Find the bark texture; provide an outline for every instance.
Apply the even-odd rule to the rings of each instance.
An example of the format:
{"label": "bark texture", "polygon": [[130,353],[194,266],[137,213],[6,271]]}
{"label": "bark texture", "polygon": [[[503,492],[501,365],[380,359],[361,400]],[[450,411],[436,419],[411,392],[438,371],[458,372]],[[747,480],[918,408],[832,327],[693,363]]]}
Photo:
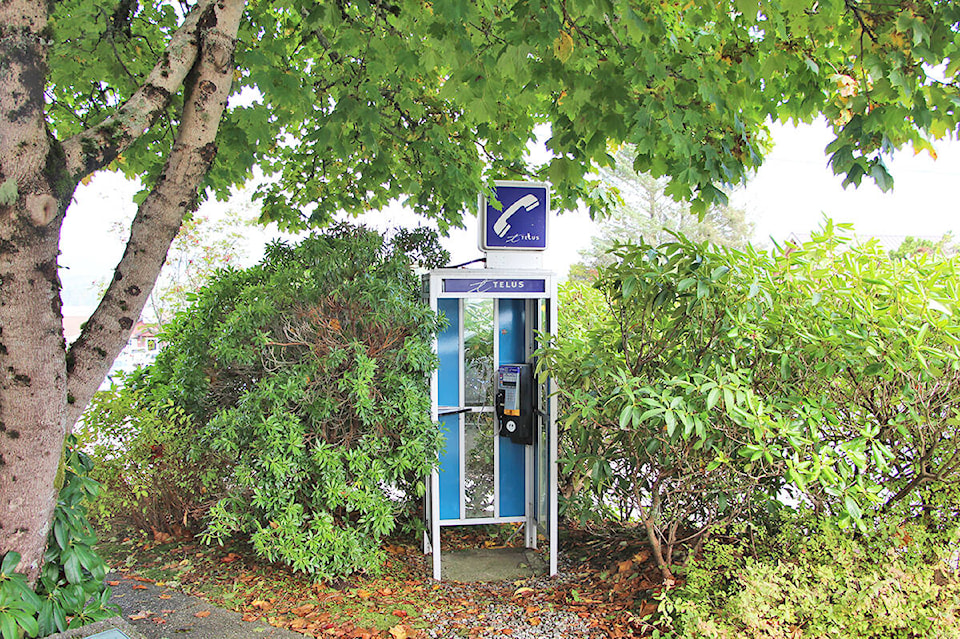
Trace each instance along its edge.
{"label": "bark texture", "polygon": [[55,480],[60,463],[64,433],[66,375],[56,256],[64,206],[74,187],[62,178],[62,150],[48,135],[43,113],[47,50],[41,35],[47,24],[46,3],[27,0],[0,2],[0,555],[12,550],[22,553],[20,570],[35,581],[39,570],[56,497]]}
{"label": "bark texture", "polygon": [[186,80],[186,97],[179,127],[172,151],[157,182],[139,209],[131,228],[131,235],[113,278],[99,305],[70,349],[67,359],[69,405],[67,409],[67,424],[72,427],[100,384],[128,338],[156,281],[170,246],[178,231],[186,214],[196,208],[198,191],[216,154],[216,134],[231,90],[234,66],[233,55],[244,4],[243,0],[222,0],[205,8],[198,23],[198,59]]}
{"label": "bark texture", "polygon": [[[56,498],[65,438],[129,337],[185,214],[195,207],[197,194],[216,152],[215,138],[232,83],[234,46],[245,0],[201,0],[186,19],[140,90],[109,120],[61,144],[49,134],[44,117],[47,44],[42,34],[47,22],[47,3],[34,0],[0,0],[0,555],[16,550],[22,557],[19,568],[33,584],[38,576]],[[79,180],[111,162],[151,126],[181,86],[187,92],[176,140],[160,179],[138,211],[127,248],[101,303],[68,354],[64,344],[57,269],[59,237],[64,214]]]}

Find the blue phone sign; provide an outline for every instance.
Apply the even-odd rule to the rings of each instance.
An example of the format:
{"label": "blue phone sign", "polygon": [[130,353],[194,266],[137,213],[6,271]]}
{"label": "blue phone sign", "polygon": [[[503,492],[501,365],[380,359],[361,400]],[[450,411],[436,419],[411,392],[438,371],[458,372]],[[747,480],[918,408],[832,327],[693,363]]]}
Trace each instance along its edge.
{"label": "blue phone sign", "polygon": [[496,198],[503,206],[498,210],[491,200],[483,199],[483,220],[482,249],[510,249],[545,250],[547,245],[547,227],[549,208],[549,190],[547,184],[514,182],[516,183],[497,183],[495,190]]}

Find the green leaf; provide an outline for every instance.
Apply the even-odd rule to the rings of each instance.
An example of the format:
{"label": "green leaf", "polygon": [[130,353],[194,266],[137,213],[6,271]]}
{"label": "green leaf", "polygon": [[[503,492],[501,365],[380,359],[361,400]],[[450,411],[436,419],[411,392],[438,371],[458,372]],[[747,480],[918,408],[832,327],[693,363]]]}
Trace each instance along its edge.
{"label": "green leaf", "polygon": [[65,551],[62,557],[65,557],[63,565],[65,575],[68,581],[72,584],[77,584],[81,583],[83,579],[81,569],[81,565],[79,558],[75,552]]}
{"label": "green leaf", "polygon": [[862,512],[856,500],[851,495],[844,495],[844,502],[846,510],[854,521],[860,520],[862,516]]}
{"label": "green leaf", "polygon": [[719,387],[715,387],[708,393],[707,404],[707,409],[712,410],[716,405],[720,397],[721,393],[721,389]]}
{"label": "green leaf", "polygon": [[633,406],[629,404],[622,409],[619,420],[619,424],[621,429],[626,429],[632,420]]}
{"label": "green leaf", "polygon": [[666,428],[668,436],[672,437],[676,428],[677,421],[674,413],[670,409],[664,413],[664,419],[666,424]]}
{"label": "green leaf", "polygon": [[0,614],[0,633],[3,639],[19,639],[19,629],[12,615],[6,614]]}
{"label": "green leaf", "polygon": [[21,556],[18,552],[10,551],[4,555],[2,562],[0,565],[0,573],[8,576],[13,574],[20,562]]}

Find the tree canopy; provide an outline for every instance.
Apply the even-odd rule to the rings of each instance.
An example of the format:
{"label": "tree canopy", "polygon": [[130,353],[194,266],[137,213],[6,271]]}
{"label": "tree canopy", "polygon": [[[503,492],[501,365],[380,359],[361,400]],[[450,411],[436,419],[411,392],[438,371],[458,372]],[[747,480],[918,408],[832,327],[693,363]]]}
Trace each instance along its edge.
{"label": "tree canopy", "polygon": [[[953,1],[741,0],[716,3],[585,0],[526,2],[423,0],[215,0],[140,2],[136,0],[8,0],[0,5],[0,345],[0,420],[7,435],[0,438],[1,552],[18,551],[31,582],[37,576],[50,519],[63,440],[126,340],[178,227],[206,192],[221,196],[250,178],[255,166],[267,174],[261,218],[294,228],[326,222],[334,211],[363,211],[400,198],[444,227],[458,222],[492,178],[532,174],[553,182],[558,209],[581,199],[603,205],[586,176],[594,162],[609,164],[608,141],[635,144],[634,169],[670,178],[669,195],[693,199],[695,210],[725,201],[721,186],[740,182],[763,161],[770,119],[805,121],[823,114],[837,136],[827,149],[833,169],[855,185],[866,175],[885,189],[892,184],[882,156],[906,144],[934,153],[932,142],[957,131],[960,7]],[[124,256],[99,307],[69,352],[63,347],[57,264],[60,229],[78,182],[108,167],[142,178],[145,187]],[[552,160],[534,171],[523,160],[535,125],[550,123]]]}
{"label": "tree canopy", "polygon": [[590,246],[580,251],[581,261],[572,265],[569,278],[587,281],[596,279],[599,267],[611,265],[616,259],[611,251],[616,244],[643,241],[654,246],[675,240],[678,233],[692,241],[741,247],[752,238],[754,224],[748,220],[744,209],[718,204],[710,205],[699,215],[692,212],[688,203],[674,200],[664,192],[668,183],[666,178],[655,178],[648,174],[638,174],[632,167],[633,149],[630,144],[613,150],[614,164],[599,170],[600,182],[614,194],[614,202],[609,211],[598,223],[598,231],[591,239]]}

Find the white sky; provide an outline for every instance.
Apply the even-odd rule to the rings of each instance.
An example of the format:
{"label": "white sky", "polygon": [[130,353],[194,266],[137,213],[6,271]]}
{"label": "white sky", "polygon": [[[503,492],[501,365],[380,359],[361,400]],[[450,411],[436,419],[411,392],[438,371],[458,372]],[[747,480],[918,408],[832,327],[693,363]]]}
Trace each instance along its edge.
{"label": "white sky", "polygon": [[[756,176],[731,198],[734,205],[744,207],[756,225],[755,243],[764,244],[770,235],[780,240],[793,232],[804,234],[816,228],[826,213],[837,222],[854,222],[858,235],[912,235],[937,236],[960,229],[960,141],[939,143],[936,162],[925,153],[916,155],[908,148],[887,165],[895,180],[894,191],[884,194],[865,178],[860,188],[841,188],[842,179],[831,175],[823,149],[831,139],[824,125],[806,125],[796,129],[791,126],[775,126],[774,133],[775,147]],[[87,185],[79,187],[65,223],[61,242],[65,305],[91,304],[92,284],[109,277],[124,248],[119,235],[110,228],[118,222],[132,217],[136,209],[132,199],[138,187],[114,174],[100,173]],[[570,264],[579,260],[579,250],[587,246],[595,226],[584,213],[572,212],[551,218],[550,243],[543,265],[565,277]],[[455,264],[483,256],[477,247],[476,220],[472,218],[464,230],[454,230],[445,242]],[[398,207],[371,215],[370,223],[381,229],[418,223],[416,217]],[[251,233],[250,263],[260,259],[263,243],[276,232],[268,228],[262,233]],[[210,201],[201,212],[213,216],[226,205]]]}

